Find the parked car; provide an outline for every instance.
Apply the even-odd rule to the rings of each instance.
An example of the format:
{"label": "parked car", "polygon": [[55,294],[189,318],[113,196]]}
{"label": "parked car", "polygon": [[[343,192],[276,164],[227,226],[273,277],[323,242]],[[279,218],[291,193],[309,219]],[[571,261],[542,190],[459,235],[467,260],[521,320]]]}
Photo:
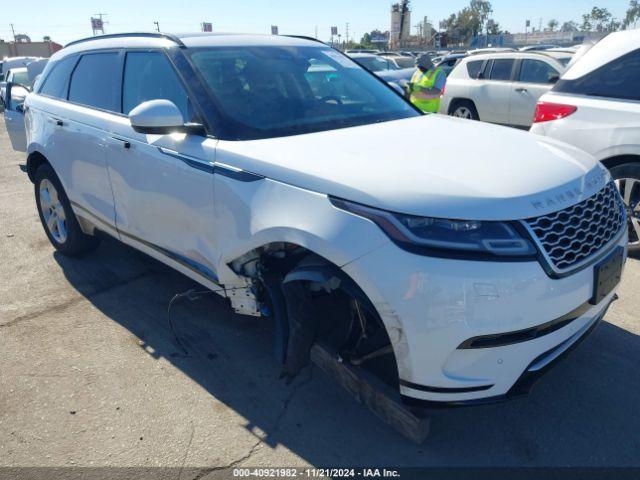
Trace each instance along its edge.
{"label": "parked car", "polygon": [[554,88],[539,99],[531,132],[560,140],[576,146],[592,155],[609,169],[618,187],[626,205],[629,223],[629,250],[636,254],[640,252],[640,30],[629,30],[610,34],[589,49],[566,71]]}
{"label": "parked car", "polygon": [[446,56],[433,58],[432,61],[434,65],[441,68],[447,76],[448,76],[461,59],[465,58],[468,55],[464,54],[451,54]]}
{"label": "parked car", "polygon": [[513,52],[518,51],[514,48],[506,47],[488,47],[484,48],[480,48],[469,50],[465,53],[468,55],[476,55],[483,54],[498,53]]}
{"label": "parked car", "polygon": [[540,44],[538,45],[530,45],[519,48],[519,51],[527,52],[534,51],[543,51],[556,48],[560,48],[556,45],[548,44]]}
{"label": "parked car", "polygon": [[28,85],[28,72],[26,67],[17,67],[8,70],[6,74],[6,81],[0,83],[0,99],[5,100],[6,86],[7,83],[10,82],[16,83],[22,85]]}
{"label": "parked car", "polygon": [[283,375],[289,379],[308,363],[311,344],[321,342],[350,364],[376,371],[382,363],[405,399],[440,404],[491,401],[522,393],[555,359],[590,333],[613,300],[626,256],[626,226],[622,202],[606,170],[589,155],[576,148],[519,131],[437,115],[424,115],[345,55],[319,42],[301,38],[249,35],[177,36],[155,34],[105,35],[75,42],[53,55],[34,91],[25,97],[27,174],[34,183],[35,201],[44,231],[55,249],[65,255],[78,255],[97,247],[99,233],[109,235],[165,263],[226,298],[237,313],[274,317],[277,358],[284,363]]}
{"label": "parked car", "polygon": [[6,75],[9,70],[13,68],[24,67],[29,63],[40,59],[40,57],[23,56],[21,57],[12,57],[4,58],[0,64],[0,82],[6,81]]}
{"label": "parked car", "polygon": [[375,55],[367,54],[353,54],[349,56],[357,63],[375,74],[379,77],[387,82],[404,95],[407,94],[408,85],[415,71],[415,67],[409,68],[400,68],[392,59]]}
{"label": "parked car", "polygon": [[441,101],[440,112],[458,117],[526,128],[530,127],[533,119],[536,103],[539,97],[551,89],[565,68],[559,59],[554,55],[548,55],[543,52],[510,52],[497,54],[471,56],[464,58],[448,77],[446,89]]}
{"label": "parked car", "polygon": [[400,68],[415,68],[415,58],[411,56],[400,55],[398,54],[389,55],[388,52],[377,54],[382,57],[390,60],[394,62]]}
{"label": "parked car", "polygon": [[380,50],[374,49],[347,49],[349,50],[345,50],[345,53],[350,55],[351,54],[357,54],[361,53],[368,54],[377,54],[381,51]]}

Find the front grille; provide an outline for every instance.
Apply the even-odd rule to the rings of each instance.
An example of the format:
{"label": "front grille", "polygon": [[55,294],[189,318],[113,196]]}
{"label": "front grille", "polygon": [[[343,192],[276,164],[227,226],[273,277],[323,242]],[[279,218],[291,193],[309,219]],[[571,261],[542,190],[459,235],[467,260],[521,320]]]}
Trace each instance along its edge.
{"label": "front grille", "polygon": [[623,202],[612,180],[602,189],[598,193],[576,205],[557,212],[531,219],[525,220],[555,268],[560,271],[569,269],[597,252],[611,241],[625,224],[625,214]]}

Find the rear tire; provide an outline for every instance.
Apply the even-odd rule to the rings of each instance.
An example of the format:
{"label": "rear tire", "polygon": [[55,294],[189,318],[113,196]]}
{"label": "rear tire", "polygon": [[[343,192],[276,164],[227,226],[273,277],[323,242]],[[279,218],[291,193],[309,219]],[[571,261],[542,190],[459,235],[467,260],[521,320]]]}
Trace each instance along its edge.
{"label": "rear tire", "polygon": [[46,234],[53,246],[62,253],[69,256],[77,256],[92,250],[98,246],[99,240],[95,237],[83,233],[65,192],[53,168],[48,164],[43,164],[36,170],[34,183],[36,203],[40,219]]}
{"label": "rear tire", "polygon": [[463,118],[471,120],[479,120],[479,116],[476,108],[473,102],[469,100],[457,100],[450,108],[449,115],[454,117]]}
{"label": "rear tire", "polygon": [[628,220],[629,236],[629,253],[637,257],[640,253],[640,163],[627,163],[610,168],[610,172],[623,199],[626,207]]}

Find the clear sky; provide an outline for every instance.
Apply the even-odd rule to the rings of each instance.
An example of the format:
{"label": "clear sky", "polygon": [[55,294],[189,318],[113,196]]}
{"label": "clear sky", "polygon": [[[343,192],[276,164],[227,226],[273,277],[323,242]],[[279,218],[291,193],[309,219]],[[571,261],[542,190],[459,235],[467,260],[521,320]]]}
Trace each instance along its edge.
{"label": "clear sky", "polygon": [[[349,22],[350,38],[360,39],[363,33],[377,28],[383,30],[389,30],[389,9],[392,1],[386,0],[128,0],[27,0],[23,2],[7,0],[0,16],[0,39],[12,40],[10,23],[14,24],[17,33],[26,33],[34,40],[41,40],[44,35],[49,35],[53,40],[63,44],[72,40],[91,35],[90,16],[100,12],[107,13],[105,31],[111,33],[126,31],[148,31],[155,28],[153,22],[158,20],[161,30],[168,32],[198,31],[201,21],[212,22],[214,30],[229,32],[270,33],[270,25],[278,25],[281,34],[314,35],[317,26],[319,39],[329,39],[331,25],[336,25],[344,38],[347,22]],[[553,17],[561,23],[570,20],[579,21],[581,16],[595,5],[606,8],[617,18],[623,17],[630,0],[493,0],[494,19],[505,29],[514,32],[523,31],[527,17],[536,28],[541,18],[543,26]],[[412,25],[425,15],[437,22],[468,4],[468,0],[412,0]]]}

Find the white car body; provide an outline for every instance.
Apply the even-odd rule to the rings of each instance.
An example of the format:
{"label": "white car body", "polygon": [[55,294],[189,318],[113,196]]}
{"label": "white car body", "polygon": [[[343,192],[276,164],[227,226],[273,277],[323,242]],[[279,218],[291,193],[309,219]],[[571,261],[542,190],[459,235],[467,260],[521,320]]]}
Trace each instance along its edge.
{"label": "white car body", "polygon": [[[448,76],[446,87],[440,106],[440,113],[476,119],[488,122],[527,128],[531,126],[536,103],[540,96],[549,91],[553,85],[550,78],[544,83],[540,78],[531,79],[522,77],[526,74],[521,65],[540,65],[539,70],[547,69],[548,73],[559,77],[565,68],[561,60],[570,57],[570,54],[538,52],[508,52],[504,53],[472,55],[462,59]],[[513,67],[508,77],[495,77],[492,67],[497,62],[507,62],[512,61]],[[480,78],[470,76],[470,67],[479,65]]]}
{"label": "white car body", "polygon": [[[594,250],[562,268],[534,232],[533,224],[566,211],[607,211],[621,222],[624,212],[606,170],[580,149],[515,130],[452,118],[427,115],[302,134],[241,141],[216,135],[137,133],[131,124],[145,118],[145,102],[135,109],[136,118],[45,96],[37,90],[27,96],[27,169],[32,180],[46,161],[55,170],[85,234],[103,231],[157,259],[228,298],[236,311],[260,316],[264,311],[259,279],[251,268],[272,250],[285,257],[291,244],[322,265],[311,273],[322,277],[322,266],[344,282],[353,281],[376,311],[389,337],[397,366],[400,392],[409,399],[433,402],[474,402],[514,395],[597,324],[615,295],[615,287],[593,302],[596,265],[604,259],[626,259],[625,227],[622,223],[593,244],[579,243]],[[513,259],[482,255],[476,258],[456,250],[428,251],[397,241],[415,234],[398,234],[398,216],[388,213],[459,220],[437,222],[473,229],[498,222],[520,232],[508,248],[534,244],[539,253]],[[276,36],[197,36],[135,35],[96,38],[70,45],[54,55],[43,74],[42,89],[47,88],[48,75],[63,59],[101,49],[127,50],[132,47],[172,52],[177,62],[190,48],[218,46],[316,48],[348,68],[357,68],[320,42]],[[171,116],[171,102],[155,99],[152,106],[163,114],[148,119],[149,124]],[[415,138],[434,138],[427,149]],[[561,258],[574,253],[562,250]]]}
{"label": "white car body", "polygon": [[[530,132],[560,140],[586,151],[611,170],[624,165],[640,165],[640,95],[637,90],[640,72],[640,30],[629,30],[610,34],[594,45],[586,46],[578,58],[563,75],[557,87],[540,98],[541,103],[560,105],[574,109],[572,113],[557,119],[533,123]],[[627,203],[636,201],[637,190],[640,186],[629,183],[622,193]],[[640,221],[632,204],[630,214],[636,238],[630,240],[640,239]],[[635,182],[640,182],[638,175],[628,173],[616,179],[628,178]],[[609,79],[609,85],[597,79],[598,75]],[[599,85],[596,90],[581,85],[593,85],[596,81]],[[621,63],[625,57],[629,58],[628,63]]]}

